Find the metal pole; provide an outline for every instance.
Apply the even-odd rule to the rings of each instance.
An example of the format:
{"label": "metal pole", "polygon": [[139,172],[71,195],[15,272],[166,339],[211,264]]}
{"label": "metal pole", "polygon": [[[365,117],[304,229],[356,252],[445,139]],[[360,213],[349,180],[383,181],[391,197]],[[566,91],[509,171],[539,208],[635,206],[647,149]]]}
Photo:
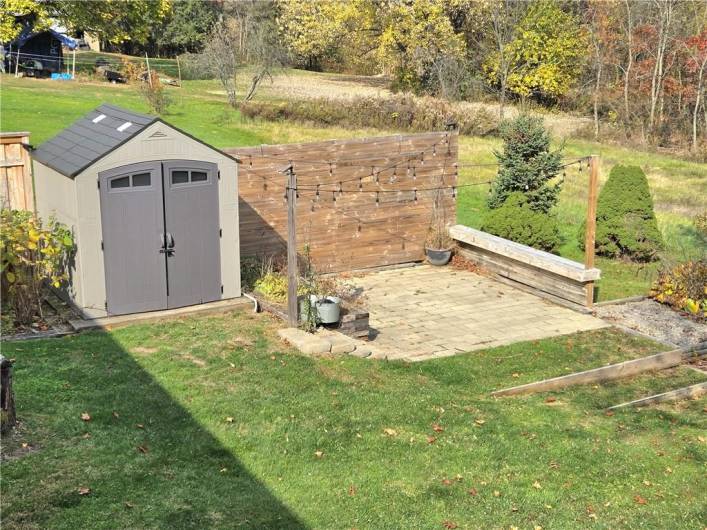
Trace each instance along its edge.
{"label": "metal pole", "polygon": [[18,72],[20,56],[20,48],[18,45],[16,58],[15,73],[15,77],[18,77]]}
{"label": "metal pole", "polygon": [[[590,171],[587,212],[586,221],[585,246],[585,269],[589,269],[594,268],[596,227],[596,219],[598,188],[599,160],[598,155],[591,155],[590,160]],[[590,282],[585,285],[586,293],[586,303],[587,307],[592,307],[594,300],[594,282]]]}
{"label": "metal pole", "polygon": [[72,79],[75,80],[75,75],[76,55],[76,49],[74,48],[72,52]]}
{"label": "metal pole", "polygon": [[298,272],[297,253],[296,230],[296,211],[297,185],[295,171],[291,163],[285,171],[288,177],[286,194],[287,198],[288,216],[287,248],[288,270],[288,322],[291,327],[298,327],[298,311],[297,292]]}

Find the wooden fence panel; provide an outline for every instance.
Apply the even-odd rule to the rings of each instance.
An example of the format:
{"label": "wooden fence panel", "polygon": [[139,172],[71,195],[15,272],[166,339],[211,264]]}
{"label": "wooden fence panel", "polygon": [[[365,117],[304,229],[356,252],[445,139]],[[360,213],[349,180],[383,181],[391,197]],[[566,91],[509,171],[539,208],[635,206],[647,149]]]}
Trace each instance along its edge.
{"label": "wooden fence panel", "polygon": [[[243,148],[231,148],[224,151],[240,158],[239,173],[239,199],[241,256],[285,254],[287,235],[287,206],[284,197],[287,177],[280,172],[292,162],[300,195],[297,202],[297,240],[300,253],[305,244],[309,246],[313,262],[321,272],[336,272],[418,261],[424,259],[424,243],[429,229],[435,192],[423,190],[440,186],[451,187],[457,185],[458,136],[456,132],[429,133],[297,144],[271,145]],[[452,190],[443,191],[442,203],[448,215],[448,223],[455,224],[456,208]],[[318,184],[321,192],[315,195]]]}
{"label": "wooden fence panel", "polygon": [[34,211],[34,198],[31,171],[31,162],[27,146],[29,142],[29,132],[2,132],[0,136],[0,200],[3,208]]}

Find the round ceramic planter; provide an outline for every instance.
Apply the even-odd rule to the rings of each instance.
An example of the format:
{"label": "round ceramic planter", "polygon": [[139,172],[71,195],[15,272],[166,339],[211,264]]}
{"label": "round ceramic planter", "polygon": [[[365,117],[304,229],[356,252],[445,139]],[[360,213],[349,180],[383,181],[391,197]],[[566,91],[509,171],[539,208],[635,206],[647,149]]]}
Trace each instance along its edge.
{"label": "round ceramic planter", "polygon": [[428,260],[431,265],[438,266],[444,266],[450,261],[452,253],[452,249],[442,249],[444,250],[426,248],[425,250]]}

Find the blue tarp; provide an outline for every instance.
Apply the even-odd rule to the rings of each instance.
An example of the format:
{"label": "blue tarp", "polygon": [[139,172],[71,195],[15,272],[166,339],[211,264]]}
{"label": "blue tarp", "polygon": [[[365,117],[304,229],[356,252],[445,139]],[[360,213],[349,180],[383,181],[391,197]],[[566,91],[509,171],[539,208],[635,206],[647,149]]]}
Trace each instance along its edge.
{"label": "blue tarp", "polygon": [[49,29],[41,31],[33,31],[34,28],[30,26],[26,26],[15,40],[11,42],[12,48],[20,48],[29,40],[35,36],[45,32],[49,32],[63,44],[72,50],[76,49],[79,46],[77,41],[67,36],[52,29]]}

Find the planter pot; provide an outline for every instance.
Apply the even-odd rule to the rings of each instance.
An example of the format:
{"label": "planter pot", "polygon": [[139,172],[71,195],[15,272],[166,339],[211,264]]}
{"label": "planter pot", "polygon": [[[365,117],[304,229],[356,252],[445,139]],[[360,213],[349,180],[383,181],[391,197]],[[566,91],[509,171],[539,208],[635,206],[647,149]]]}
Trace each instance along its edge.
{"label": "planter pot", "polygon": [[[316,319],[317,323],[326,324],[333,324],[338,322],[340,318],[341,304],[340,298],[333,296],[326,296],[310,295],[310,306],[313,311],[316,311]],[[300,299],[299,305],[300,313],[300,319],[304,321],[308,318],[307,311],[307,305],[304,299]]]}
{"label": "planter pot", "polygon": [[426,248],[425,251],[427,257],[430,264],[436,266],[441,266],[445,265],[450,261],[452,253],[452,249],[436,249]]}

